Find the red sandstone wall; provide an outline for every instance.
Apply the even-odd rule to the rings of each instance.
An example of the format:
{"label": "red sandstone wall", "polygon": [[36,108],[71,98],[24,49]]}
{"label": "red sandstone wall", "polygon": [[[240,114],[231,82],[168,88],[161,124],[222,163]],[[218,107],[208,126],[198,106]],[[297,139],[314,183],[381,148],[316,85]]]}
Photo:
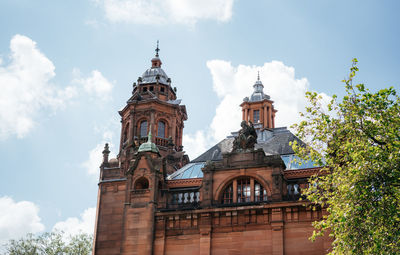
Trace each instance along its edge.
{"label": "red sandstone wall", "polygon": [[241,232],[219,233],[212,233],[211,250],[211,254],[221,255],[236,254],[271,254],[272,250],[272,242],[271,229],[265,229],[263,230],[245,231]]}
{"label": "red sandstone wall", "polygon": [[151,244],[153,232],[153,223],[152,225],[153,218],[149,211],[149,208],[130,208],[127,209],[125,225],[124,229],[125,233],[125,238],[123,246],[123,254],[151,254],[152,250],[152,246]]}
{"label": "red sandstone wall", "polygon": [[107,255],[120,254],[120,250],[122,239],[123,209],[125,198],[125,192],[126,186],[125,182],[112,182],[110,183],[106,183],[100,184],[100,189],[101,195],[99,201],[97,228],[95,244],[95,255]]}
{"label": "red sandstone wall", "polygon": [[[308,240],[312,233],[313,229],[310,223],[293,223],[285,226],[283,230],[283,241],[284,245],[283,249],[284,253],[279,252],[273,253],[272,240],[272,228],[265,225],[265,229],[233,232],[213,232],[211,235],[211,248],[209,254],[218,255],[244,254],[248,255],[257,254],[275,254],[298,255],[319,255],[326,254],[329,247],[329,243],[326,238],[318,238],[314,243]],[[154,254],[177,255],[185,255],[189,254],[193,255],[200,254],[200,234],[193,234],[187,235],[168,236],[163,240],[156,238]],[[165,245],[164,249],[166,253],[163,253],[162,245]]]}
{"label": "red sandstone wall", "polygon": [[165,241],[166,249],[165,255],[178,255],[199,254],[199,249],[200,245],[199,241],[200,239],[198,234],[193,234],[195,235],[189,235],[175,236],[167,237]]}
{"label": "red sandstone wall", "polygon": [[297,207],[270,208],[266,205],[248,210],[243,207],[211,209],[212,213],[189,211],[185,213],[181,211],[162,213],[157,213],[156,220],[156,230],[154,246],[154,254],[227,254],[243,254],[248,255],[253,254],[296,255],[309,254],[314,255],[326,254],[330,246],[330,240],[326,238],[318,238],[314,243],[309,240],[313,230],[311,222],[320,218],[322,211],[312,211],[301,206],[301,202],[297,202]]}
{"label": "red sandstone wall", "polygon": [[284,234],[285,254],[296,255],[316,255],[325,254],[328,252],[324,252],[324,240],[321,238],[317,238],[315,242],[307,241],[307,239],[311,236],[314,229],[309,223],[293,223],[285,225]]}

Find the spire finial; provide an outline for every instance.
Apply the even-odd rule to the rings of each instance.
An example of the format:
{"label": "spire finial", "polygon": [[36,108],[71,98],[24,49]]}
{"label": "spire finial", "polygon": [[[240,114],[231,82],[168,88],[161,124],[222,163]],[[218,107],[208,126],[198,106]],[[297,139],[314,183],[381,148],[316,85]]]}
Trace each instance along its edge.
{"label": "spire finial", "polygon": [[108,163],[108,159],[110,152],[108,143],[106,143],[104,149],[102,153],[103,153],[103,163],[106,164]]}
{"label": "spire finial", "polygon": [[258,73],[257,80],[260,81],[260,72],[258,70]]}
{"label": "spire finial", "polygon": [[151,125],[150,126],[148,134],[148,138],[147,142],[144,143],[139,146],[138,152],[154,152],[159,154],[159,151],[155,143],[152,142]]}
{"label": "spire finial", "polygon": [[151,143],[152,138],[151,129],[151,124],[150,124],[148,136],[148,138],[147,142],[150,143]]}
{"label": "spire finial", "polygon": [[159,40],[157,40],[157,47],[155,51],[156,51],[156,55],[154,56],[159,57],[159,50],[160,52],[159,45]]}

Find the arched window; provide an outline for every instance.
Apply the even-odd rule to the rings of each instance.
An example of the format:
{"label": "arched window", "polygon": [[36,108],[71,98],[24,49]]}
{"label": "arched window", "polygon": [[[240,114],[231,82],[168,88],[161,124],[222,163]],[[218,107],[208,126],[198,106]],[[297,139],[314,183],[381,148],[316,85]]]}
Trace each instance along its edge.
{"label": "arched window", "polygon": [[140,136],[142,137],[146,137],[148,133],[147,131],[148,129],[148,124],[146,120],[144,120],[140,122]]}
{"label": "arched window", "polygon": [[223,193],[222,199],[222,203],[224,204],[228,204],[233,203],[233,187],[232,182],[225,190]]}
{"label": "arched window", "polygon": [[158,123],[157,136],[163,138],[165,138],[165,123],[163,121],[159,121]]}
{"label": "arched window", "polygon": [[257,202],[262,202],[267,201],[267,192],[265,188],[257,181],[253,178],[249,177],[241,177],[234,180],[226,186],[225,190],[222,192],[221,201],[222,204],[242,203]]}
{"label": "arched window", "polygon": [[139,178],[137,181],[136,181],[134,186],[135,190],[140,190],[147,189],[149,188],[149,184],[148,180],[144,177]]}

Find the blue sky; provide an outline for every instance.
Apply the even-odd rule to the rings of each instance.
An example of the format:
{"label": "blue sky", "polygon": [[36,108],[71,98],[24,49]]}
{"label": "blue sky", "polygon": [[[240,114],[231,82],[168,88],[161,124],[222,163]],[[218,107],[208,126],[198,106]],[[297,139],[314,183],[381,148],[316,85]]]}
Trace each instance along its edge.
{"label": "blue sky", "polygon": [[318,91],[326,100],[333,94],[343,95],[343,87],[340,81],[345,78],[353,57],[358,57],[360,70],[357,80],[373,90],[391,86],[399,90],[400,51],[399,14],[399,1],[271,1],[217,0],[213,1],[155,0],[107,0],[53,1],[3,0],[0,5],[0,157],[2,164],[0,174],[0,220],[0,241],[21,236],[27,232],[51,231],[55,226],[70,233],[78,230],[92,231],[94,209],[96,205],[98,170],[101,147],[108,142],[118,149],[120,121],[117,111],[122,108],[131,94],[132,83],[150,66],[157,40],[160,40],[160,54],[164,69],[178,90],[178,96],[187,107],[189,118],[185,124],[184,146],[191,158],[239,127],[241,99],[250,94],[259,70],[265,87],[264,91],[276,102],[278,126],[288,126],[298,120],[297,113],[305,107],[304,92],[308,90]]}

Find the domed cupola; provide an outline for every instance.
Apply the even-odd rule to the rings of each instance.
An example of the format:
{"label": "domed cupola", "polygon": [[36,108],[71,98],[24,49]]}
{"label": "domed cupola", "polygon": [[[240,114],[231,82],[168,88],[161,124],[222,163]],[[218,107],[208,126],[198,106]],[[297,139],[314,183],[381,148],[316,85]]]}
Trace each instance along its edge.
{"label": "domed cupola", "polygon": [[251,103],[252,102],[265,100],[263,99],[270,99],[270,96],[265,94],[264,94],[263,90],[264,86],[262,83],[260,79],[259,72],[258,75],[257,80],[253,86],[254,90],[250,98]]}
{"label": "domed cupola", "polygon": [[158,44],[158,40],[157,42],[156,54],[155,56],[151,61],[152,64],[151,68],[147,69],[143,74],[141,78],[141,84],[161,83],[162,84],[169,85],[170,80],[166,73],[165,72],[161,67],[162,63],[158,53],[160,50]]}
{"label": "domed cupola", "polygon": [[264,129],[267,128],[275,128],[275,114],[278,110],[274,110],[273,101],[271,100],[269,95],[264,94],[263,90],[264,86],[261,82],[259,72],[258,74],[257,80],[253,86],[254,90],[250,97],[245,97],[241,105],[243,114],[242,120],[248,122],[250,121],[255,124],[255,127]]}

